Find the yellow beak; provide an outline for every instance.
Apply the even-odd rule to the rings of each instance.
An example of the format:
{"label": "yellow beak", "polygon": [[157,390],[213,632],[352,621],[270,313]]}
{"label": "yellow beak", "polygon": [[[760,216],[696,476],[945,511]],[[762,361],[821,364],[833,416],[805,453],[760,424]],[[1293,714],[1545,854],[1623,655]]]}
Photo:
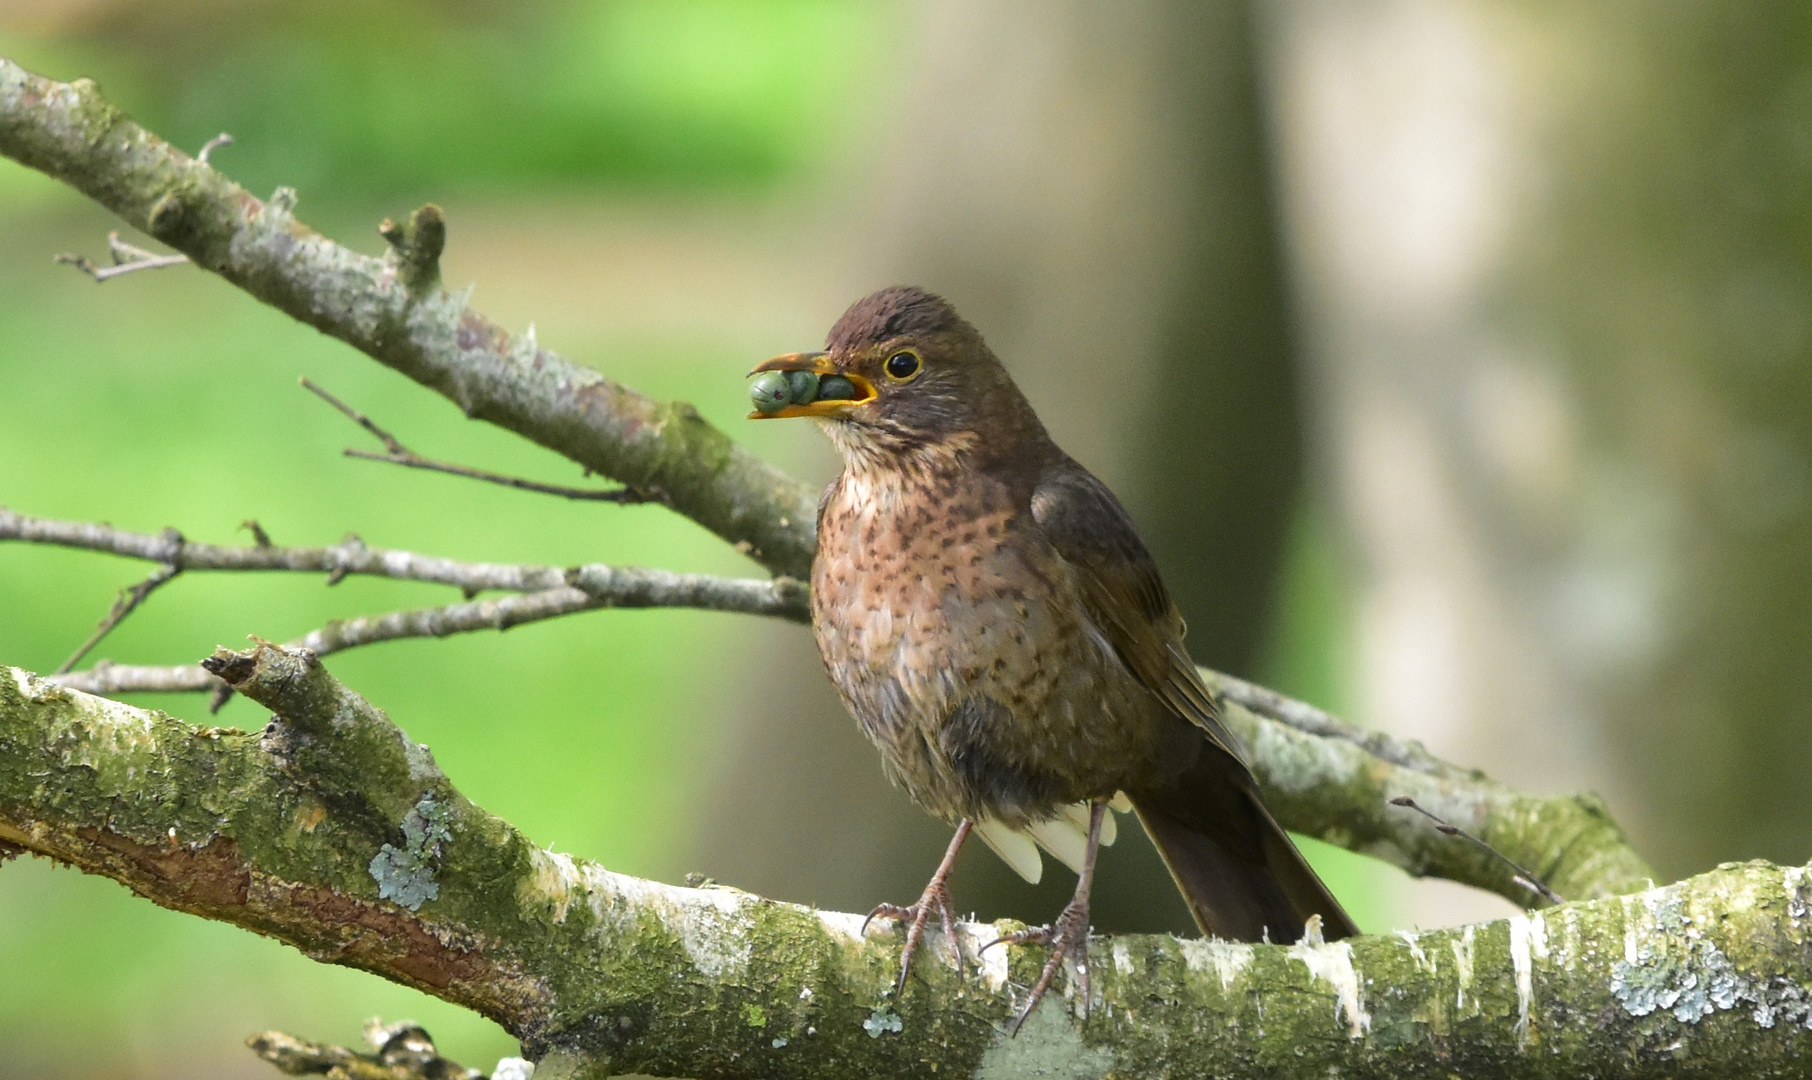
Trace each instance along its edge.
{"label": "yellow beak", "polygon": [[858,396],[850,399],[824,399],[802,404],[789,404],[774,412],[750,412],[748,419],[766,419],[836,415],[874,401],[878,393],[871,382],[859,375],[838,371],[824,352],[797,352],[780,355],[764,361],[751,370],[750,376],[772,371],[787,372],[804,371],[822,376],[841,375],[854,385]]}

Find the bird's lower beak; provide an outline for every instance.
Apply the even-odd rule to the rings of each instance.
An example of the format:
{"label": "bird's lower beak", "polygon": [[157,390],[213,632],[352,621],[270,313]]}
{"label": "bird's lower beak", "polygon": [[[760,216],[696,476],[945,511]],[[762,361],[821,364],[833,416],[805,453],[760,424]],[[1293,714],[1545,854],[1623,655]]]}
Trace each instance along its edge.
{"label": "bird's lower beak", "polygon": [[821,377],[840,376],[854,386],[855,396],[848,398],[824,398],[803,403],[792,403],[772,412],[753,411],[748,419],[763,419],[838,415],[874,401],[878,393],[872,383],[861,376],[838,371],[825,352],[797,352],[780,355],[762,362],[749,372],[751,376],[767,372],[810,372]]}

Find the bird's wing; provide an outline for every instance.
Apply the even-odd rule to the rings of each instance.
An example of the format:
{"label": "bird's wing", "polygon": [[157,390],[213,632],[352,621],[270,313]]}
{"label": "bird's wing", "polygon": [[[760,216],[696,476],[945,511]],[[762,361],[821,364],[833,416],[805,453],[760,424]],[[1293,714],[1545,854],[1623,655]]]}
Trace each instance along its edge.
{"label": "bird's wing", "polygon": [[1089,613],[1125,666],[1175,713],[1202,728],[1214,743],[1238,760],[1244,760],[1237,743],[1221,722],[1218,706],[1202,682],[1183,644],[1184,623],[1164,586],[1155,563],[1121,504],[1103,483],[1072,460],[1046,471],[1031,496],[1032,518],[1060,556],[1078,571]]}

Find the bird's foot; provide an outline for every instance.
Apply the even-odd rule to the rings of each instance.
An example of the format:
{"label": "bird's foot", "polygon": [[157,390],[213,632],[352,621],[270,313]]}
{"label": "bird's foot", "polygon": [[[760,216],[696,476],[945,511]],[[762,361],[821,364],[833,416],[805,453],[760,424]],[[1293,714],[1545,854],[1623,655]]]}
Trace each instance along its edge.
{"label": "bird's foot", "polygon": [[900,958],[900,970],[895,989],[896,999],[903,992],[913,958],[922,940],[927,922],[935,915],[950,942],[959,976],[964,972],[964,960],[957,932],[957,921],[950,893],[941,874],[929,883],[918,902],[906,906],[884,903],[877,906],[869,913],[862,926],[864,936],[870,922],[877,918],[895,919],[906,926],[906,935]]}
{"label": "bird's foot", "polygon": [[1039,977],[1032,987],[1027,1002],[1009,1030],[1015,1036],[1045,995],[1067,956],[1074,960],[1075,966],[1075,987],[1082,1002],[1084,1020],[1088,1013],[1090,994],[1088,967],[1089,907],[1086,895],[1078,895],[1068,904],[1055,923],[1007,934],[983,947],[983,951],[996,945],[1044,944],[1051,950]]}

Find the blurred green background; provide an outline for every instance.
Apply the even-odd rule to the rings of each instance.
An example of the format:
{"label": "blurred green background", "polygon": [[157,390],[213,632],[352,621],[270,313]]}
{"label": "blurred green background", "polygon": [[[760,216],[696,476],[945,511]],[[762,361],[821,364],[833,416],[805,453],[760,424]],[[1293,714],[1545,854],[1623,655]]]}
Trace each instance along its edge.
{"label": "blurred green background", "polygon": [[[0,53],[54,78],[91,77],[136,119],[191,151],[222,130],[236,138],[213,162],[256,193],[294,185],[305,222],[372,253],[377,220],[434,200],[451,221],[444,276],[489,316],[648,394],[684,398],[759,453],[816,483],[835,465],[809,426],[746,424],[742,374],[754,359],[815,344],[848,301],[907,279],[944,291],[989,335],[1059,440],[1126,498],[1189,618],[1196,657],[1405,736],[1534,791],[1596,787],[1666,876],[1755,855],[1798,863],[1812,846],[1812,363],[1812,19],[1791,3],[1570,6],[1536,2],[1085,0],[653,0],[268,3],[256,0],[0,0]],[[573,504],[340,457],[363,433],[295,386],[304,374],[379,420],[422,454],[569,484],[579,472],[189,267],[95,284],[50,257],[102,251],[113,221],[69,190],[0,161],[0,503],[22,512],[233,543],[253,517],[280,543],[365,542],[473,559],[757,572],[713,537],[660,508]],[[914,896],[947,837],[882,782],[873,754],[835,704],[802,628],[686,612],[608,612],[458,639],[388,644],[335,657],[333,668],[432,750],[463,791],[544,844],[666,881],[695,870],[778,897],[847,909]],[[353,1044],[367,1015],[420,1019],[453,1057],[486,1069],[515,1044],[481,1019],[241,932],[155,909],[108,882],[26,858],[0,866],[0,1077],[265,1076],[239,1040],[266,1027]],[[450,601],[445,589],[353,579],[189,574],[166,588],[95,651],[120,662],[183,663],[252,633],[283,641],[335,617]],[[52,670],[144,566],[109,557],[0,544],[0,662]],[[1366,929],[1451,923],[1509,910],[1502,902],[1316,845],[1310,853]],[[1124,832],[1098,884],[1097,926],[1110,931],[1187,925],[1148,845]],[[955,881],[958,906],[1037,920],[1063,903],[1067,874],[1033,891],[971,852]],[[198,698],[142,701],[203,722]],[[236,699],[222,722],[255,728],[264,717]]]}

